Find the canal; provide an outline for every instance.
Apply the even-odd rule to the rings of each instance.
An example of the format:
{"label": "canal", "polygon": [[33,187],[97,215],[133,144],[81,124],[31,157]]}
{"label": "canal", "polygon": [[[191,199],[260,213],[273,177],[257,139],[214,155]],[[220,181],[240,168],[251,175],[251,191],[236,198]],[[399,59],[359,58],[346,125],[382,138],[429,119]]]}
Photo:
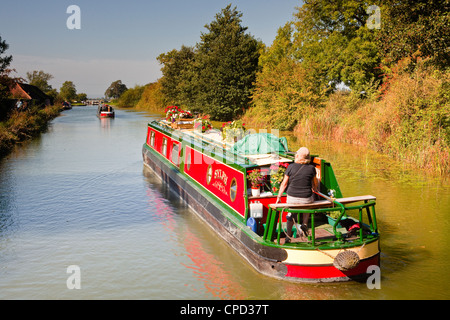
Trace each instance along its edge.
{"label": "canal", "polygon": [[405,168],[395,161],[355,146],[289,138],[291,149],[304,145],[331,162],[344,196],[371,194],[377,196],[377,215],[381,235],[381,289],[370,289],[365,283],[297,284],[271,279],[257,273],[155,177],[142,164],[141,147],[145,140],[147,122],[153,119],[151,115],[140,112],[116,110],[116,119],[97,119],[96,107],[88,106],[65,111],[51,123],[48,131],[37,138],[18,147],[8,156],[0,161],[0,299],[265,299],[269,300],[316,299],[450,299],[450,267],[450,232],[448,215],[450,211],[450,184],[448,180]]}

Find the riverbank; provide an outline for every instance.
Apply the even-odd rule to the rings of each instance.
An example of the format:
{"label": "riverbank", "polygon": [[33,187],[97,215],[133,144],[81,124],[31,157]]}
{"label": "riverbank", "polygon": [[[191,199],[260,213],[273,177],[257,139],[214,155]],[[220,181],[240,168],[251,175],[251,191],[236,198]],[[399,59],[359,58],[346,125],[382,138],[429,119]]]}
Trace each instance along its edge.
{"label": "riverbank", "polygon": [[[412,74],[405,72],[393,73],[381,88],[368,93],[364,96],[347,91],[336,91],[326,99],[321,107],[300,105],[296,107],[297,117],[290,120],[296,125],[283,130],[293,131],[296,136],[348,143],[363,146],[399,161],[412,168],[416,168],[435,175],[450,175],[450,99],[449,95],[450,73],[419,66]],[[267,104],[257,103],[243,115],[243,121],[252,126],[264,126],[277,128],[277,124],[288,123],[287,119],[293,116],[293,112],[287,107],[282,111],[267,112]]]}
{"label": "riverbank", "polygon": [[34,137],[47,129],[49,122],[60,114],[61,110],[61,105],[55,105],[53,106],[48,106],[44,108],[33,107],[29,109],[21,111],[14,110],[11,115],[7,120],[0,122],[0,158],[8,154],[16,144],[17,144]]}

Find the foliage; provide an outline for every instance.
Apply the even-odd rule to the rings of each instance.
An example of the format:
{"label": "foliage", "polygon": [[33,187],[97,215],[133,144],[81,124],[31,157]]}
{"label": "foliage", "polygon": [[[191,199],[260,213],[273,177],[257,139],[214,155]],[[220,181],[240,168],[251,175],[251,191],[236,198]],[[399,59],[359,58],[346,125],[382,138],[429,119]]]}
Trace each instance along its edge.
{"label": "foliage", "polygon": [[116,99],[120,98],[122,94],[128,90],[125,84],[123,84],[121,80],[117,80],[117,81],[112,82],[105,92],[105,97],[109,98],[113,98]]}
{"label": "foliage", "polygon": [[12,56],[1,56],[10,46],[0,37],[0,109],[6,103],[6,99],[9,97],[10,87],[17,81],[9,75],[14,71],[8,68],[12,60]]}
{"label": "foliage", "polygon": [[427,59],[427,64],[442,70],[446,68],[450,65],[450,0],[421,0],[417,1],[397,0],[385,0],[382,9],[382,28],[377,35],[377,43],[382,52],[384,66],[390,67],[405,58],[410,58],[408,67],[411,71],[414,67],[418,58]]}
{"label": "foliage", "polygon": [[366,12],[367,7],[378,4],[379,0],[369,2],[354,0],[340,0],[331,2],[324,0],[310,0],[297,10],[294,21],[295,29],[293,48],[296,59],[307,65],[315,65],[312,70],[321,80],[320,84],[323,89],[328,89],[328,95],[342,82],[353,90],[360,92],[365,90],[367,86],[378,80],[381,72],[378,68],[380,61],[377,44],[375,40],[376,30],[370,29],[365,25],[369,16]]}
{"label": "foliage", "polygon": [[80,102],[83,101],[87,100],[87,94],[85,93],[81,93],[77,94],[76,100]]}
{"label": "foliage", "polygon": [[301,121],[296,131],[299,135],[317,138],[328,139],[362,145],[417,167],[443,174],[450,174],[450,72],[437,70],[426,66],[426,61],[421,61],[410,74],[405,66],[409,64],[409,60],[397,64],[389,81],[389,87],[379,99],[362,99],[350,92],[337,92],[331,95],[324,108],[310,114]]}
{"label": "foliage", "polygon": [[194,121],[194,130],[200,131],[204,133],[205,132],[211,129],[212,129],[212,125],[208,117],[206,116],[203,117],[195,120]]}
{"label": "foliage", "polygon": [[136,106],[137,109],[142,110],[146,110],[154,112],[162,112],[165,106],[168,104],[166,96],[162,92],[162,87],[160,79],[159,81],[146,85],[141,97],[139,101]]}
{"label": "foliage", "polygon": [[259,43],[254,37],[246,33],[247,28],[241,25],[242,14],[230,5],[217,14],[214,21],[205,26],[209,32],[201,34],[201,42],[197,45],[198,55],[196,59],[196,68],[198,72],[198,89],[196,100],[196,106],[202,108],[202,112],[209,114],[213,120],[229,121],[242,114],[248,106],[258,67],[259,49]]}
{"label": "foliage", "polygon": [[192,47],[182,46],[179,51],[175,50],[175,49],[167,53],[164,53],[158,56],[158,60],[163,66],[161,70],[164,76],[160,81],[162,93],[172,104],[190,108],[195,106],[196,84],[195,59],[196,53]]}
{"label": "foliage", "polygon": [[222,124],[222,137],[224,141],[234,142],[239,140],[244,137],[247,130],[245,127],[245,122],[244,124],[242,120],[236,120],[231,122],[231,121]]}
{"label": "foliage", "polygon": [[23,111],[14,110],[8,120],[0,123],[0,156],[3,156],[11,150],[15,144],[35,136],[46,129],[49,121],[59,115],[61,109],[61,105],[55,105],[53,106],[47,106],[43,109],[39,107],[30,107]]}
{"label": "foliage", "polygon": [[122,94],[120,96],[117,102],[117,106],[126,108],[127,107],[135,107],[138,103],[140,100],[145,89],[145,86],[141,86],[137,85],[133,88],[131,88],[127,90]]}
{"label": "foliage", "polygon": [[306,110],[311,107],[320,107],[324,99],[324,91],[320,84],[320,80],[311,72],[313,67],[310,65],[305,65],[288,58],[282,58],[278,64],[264,66],[262,71],[258,75],[253,96],[253,107],[250,111],[249,115],[257,116],[268,125],[273,126],[281,130],[292,130],[302,117]]}
{"label": "foliage", "polygon": [[275,164],[273,164],[270,166],[270,170],[271,182],[281,183],[282,182],[284,178],[284,174],[286,170],[289,165],[288,163],[279,162]]}
{"label": "foliage", "polygon": [[228,121],[242,114],[248,106],[258,67],[259,48],[260,44],[254,37],[246,33],[247,28],[241,25],[242,14],[229,5],[218,14],[217,14],[214,21],[204,27],[209,31],[201,34],[201,40],[195,48],[182,46],[181,50],[173,50],[158,57],[159,62],[163,65],[162,69],[163,77],[161,81],[163,93],[171,103],[205,114],[209,114],[213,120]]}
{"label": "foliage", "polygon": [[248,176],[248,178],[251,184],[252,188],[258,188],[261,184],[263,181],[263,177],[259,169],[253,169]]}
{"label": "foliage", "polygon": [[54,78],[51,74],[47,73],[46,73],[42,70],[38,71],[36,70],[32,72],[27,72],[26,75],[29,84],[37,87],[42,91],[45,93],[50,92],[52,89],[51,85],[47,82]]}
{"label": "foliage", "polygon": [[12,56],[1,56],[9,47],[9,45],[5,42],[7,41],[2,40],[2,38],[0,35],[0,74],[4,73],[8,68],[9,66],[12,61]]}
{"label": "foliage", "polygon": [[77,96],[76,89],[76,88],[73,82],[71,81],[65,81],[62,85],[60,89],[60,94],[59,94],[63,100],[70,101],[76,100],[76,94]]}

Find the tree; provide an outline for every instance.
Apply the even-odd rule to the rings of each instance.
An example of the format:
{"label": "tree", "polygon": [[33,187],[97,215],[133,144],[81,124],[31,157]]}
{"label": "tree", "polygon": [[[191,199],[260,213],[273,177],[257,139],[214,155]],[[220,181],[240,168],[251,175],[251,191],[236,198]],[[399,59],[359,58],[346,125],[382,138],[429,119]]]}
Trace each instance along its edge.
{"label": "tree", "polygon": [[242,13],[238,12],[236,7],[232,9],[230,4],[218,14],[213,22],[205,26],[208,32],[201,34],[201,41],[197,46],[197,54],[195,62],[195,70],[198,74],[197,85],[199,89],[196,95],[196,106],[206,113],[210,114],[212,119],[224,121],[231,120],[242,114],[248,107],[258,68],[259,50],[260,44],[254,37],[246,33],[247,28],[241,25]]}
{"label": "tree", "polygon": [[159,55],[157,59],[163,66],[161,70],[164,76],[161,80],[162,92],[170,102],[170,104],[188,108],[194,110],[197,90],[197,86],[196,85],[198,76],[195,67],[196,51],[191,47],[182,46],[180,50],[175,50]]}
{"label": "tree", "polygon": [[60,89],[60,95],[63,100],[70,101],[75,100],[77,96],[76,92],[76,88],[72,81],[65,81]]}
{"label": "tree", "polygon": [[433,65],[442,70],[446,69],[450,64],[450,0],[422,0],[418,1],[396,0],[386,0],[382,9],[382,27],[380,31],[377,35],[378,45],[381,49],[383,54],[383,64],[389,67],[393,66],[399,61],[406,58],[411,60],[410,65],[410,69],[416,65],[418,59],[428,59],[428,64]]}
{"label": "tree", "polygon": [[10,87],[12,87],[17,79],[10,78],[10,73],[14,70],[8,69],[8,68],[12,60],[12,56],[1,56],[10,46],[0,37],[0,107],[8,97],[10,92]]}
{"label": "tree", "polygon": [[4,73],[9,66],[12,61],[12,56],[1,56],[9,47],[9,45],[5,42],[7,41],[2,40],[1,35],[0,38],[0,74]]}
{"label": "tree", "polygon": [[112,82],[105,92],[105,97],[110,98],[118,99],[126,90],[127,92],[127,88],[125,84],[123,84],[121,80],[117,80],[117,81]]}
{"label": "tree", "polygon": [[46,93],[52,90],[52,86],[47,83],[54,77],[52,75],[41,70],[39,71],[27,72],[27,74],[26,74],[29,84],[38,87],[42,92]]}
{"label": "tree", "polygon": [[135,107],[139,101],[140,100],[145,88],[145,86],[141,86],[137,85],[133,88],[131,88],[126,91],[122,94],[118,100],[117,105],[120,107]]}
{"label": "tree", "polygon": [[81,93],[77,94],[76,100],[80,102],[83,101],[87,100],[87,94],[85,93]]}
{"label": "tree", "polygon": [[316,76],[315,69],[315,65],[303,63],[294,58],[292,41],[293,31],[291,23],[287,23],[284,27],[279,28],[276,38],[273,44],[264,50],[260,57],[261,71],[258,73],[253,94],[253,106],[245,116],[255,117],[269,126],[273,126],[282,130],[292,130],[297,123],[310,107],[316,107],[320,106],[325,96],[324,88],[319,77]]}
{"label": "tree", "polygon": [[379,48],[376,42],[375,37],[377,30],[367,28],[366,23],[369,17],[366,11],[370,5],[379,3],[379,1],[339,0],[334,1],[318,0],[311,0],[304,3],[295,15],[294,53],[297,59],[303,63],[316,65],[315,73],[322,81],[321,86],[328,88],[330,93],[342,82],[352,89],[357,92],[363,91],[380,81],[381,70],[379,69],[380,61]]}

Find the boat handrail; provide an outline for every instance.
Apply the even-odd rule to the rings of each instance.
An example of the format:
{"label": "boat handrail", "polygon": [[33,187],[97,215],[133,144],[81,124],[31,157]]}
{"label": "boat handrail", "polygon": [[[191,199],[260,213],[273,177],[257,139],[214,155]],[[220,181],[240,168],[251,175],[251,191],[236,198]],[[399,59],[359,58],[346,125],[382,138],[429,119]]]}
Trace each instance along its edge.
{"label": "boat handrail", "polygon": [[[366,209],[369,221],[369,226],[372,232],[378,233],[375,212],[375,203],[376,197],[369,195],[335,199],[322,194],[319,194],[326,199],[307,204],[289,204],[285,203],[269,204],[269,209],[266,221],[266,227],[264,231],[263,240],[270,241],[277,223],[275,222],[278,216],[278,225],[277,240],[279,245],[282,228],[282,213],[285,212],[311,214],[311,238],[312,246],[315,246],[315,230],[314,215],[317,213],[328,213],[332,211],[340,212],[339,216],[335,221],[333,225],[333,232],[339,242],[342,240],[343,236],[337,229],[338,224],[344,216],[347,210],[359,210],[359,223],[362,223],[362,210]],[[343,205],[363,201],[364,201],[364,204],[356,205],[350,207],[346,207]],[[363,241],[363,231],[360,227],[360,240]],[[372,208],[372,215],[370,212],[370,208]]]}

